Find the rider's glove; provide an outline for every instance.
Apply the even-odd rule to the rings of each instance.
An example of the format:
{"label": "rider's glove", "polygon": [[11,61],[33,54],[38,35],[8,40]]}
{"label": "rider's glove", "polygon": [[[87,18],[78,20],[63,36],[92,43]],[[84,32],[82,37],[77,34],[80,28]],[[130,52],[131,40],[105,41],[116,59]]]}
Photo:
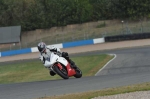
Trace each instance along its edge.
{"label": "rider's glove", "polygon": [[43,60],[43,56],[40,56],[39,58],[42,62]]}
{"label": "rider's glove", "polygon": [[38,58],[42,61],[43,65],[45,61],[45,58],[42,56],[41,56]]}

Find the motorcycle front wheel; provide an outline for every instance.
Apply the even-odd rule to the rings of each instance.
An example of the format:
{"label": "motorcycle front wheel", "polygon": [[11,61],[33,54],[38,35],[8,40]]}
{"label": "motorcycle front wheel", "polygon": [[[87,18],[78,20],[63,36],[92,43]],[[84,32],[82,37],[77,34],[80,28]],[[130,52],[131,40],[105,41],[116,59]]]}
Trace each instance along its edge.
{"label": "motorcycle front wheel", "polygon": [[64,79],[68,79],[69,78],[68,75],[67,70],[62,66],[64,68],[60,69],[58,66],[54,66],[54,69],[56,73]]}

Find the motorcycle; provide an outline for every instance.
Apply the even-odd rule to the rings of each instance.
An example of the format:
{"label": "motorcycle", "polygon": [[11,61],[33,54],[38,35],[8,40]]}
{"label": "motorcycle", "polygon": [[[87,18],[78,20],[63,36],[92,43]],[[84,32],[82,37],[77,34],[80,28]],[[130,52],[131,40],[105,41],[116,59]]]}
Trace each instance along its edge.
{"label": "motorcycle", "polygon": [[76,78],[81,78],[82,76],[82,71],[77,67],[76,69],[72,68],[70,63],[63,57],[58,56],[56,53],[51,52],[49,62],[50,60],[50,65],[48,69],[51,71],[52,71],[57,74],[64,79],[68,79],[70,77],[74,76]]}

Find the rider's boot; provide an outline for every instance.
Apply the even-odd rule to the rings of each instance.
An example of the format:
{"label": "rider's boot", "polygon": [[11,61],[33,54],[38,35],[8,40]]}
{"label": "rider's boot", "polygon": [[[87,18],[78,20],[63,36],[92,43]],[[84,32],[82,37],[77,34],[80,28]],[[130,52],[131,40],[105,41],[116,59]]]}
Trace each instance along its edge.
{"label": "rider's boot", "polygon": [[57,74],[52,71],[49,72],[51,76],[55,76],[53,75]]}

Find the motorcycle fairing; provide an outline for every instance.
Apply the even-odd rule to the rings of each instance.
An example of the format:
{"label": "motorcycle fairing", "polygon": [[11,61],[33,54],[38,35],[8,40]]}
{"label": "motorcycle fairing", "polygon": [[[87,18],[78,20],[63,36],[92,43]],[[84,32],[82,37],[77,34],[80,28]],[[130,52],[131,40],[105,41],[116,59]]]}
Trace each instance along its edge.
{"label": "motorcycle fairing", "polygon": [[59,63],[60,67],[59,65],[60,69],[62,68],[61,65],[62,64],[65,66],[66,66],[67,72],[68,70],[68,75],[69,77],[75,75],[76,74],[75,70],[71,68],[70,64],[65,58],[61,57],[60,56],[57,60],[57,62],[61,63],[60,65]]}
{"label": "motorcycle fairing", "polygon": [[75,75],[76,74],[75,70],[71,68],[70,64],[69,63],[65,66],[67,67],[68,75],[69,77]]}
{"label": "motorcycle fairing", "polygon": [[65,58],[61,57],[59,57],[58,59],[57,57],[57,62],[58,62],[64,65],[65,66],[67,66],[68,62]]}

